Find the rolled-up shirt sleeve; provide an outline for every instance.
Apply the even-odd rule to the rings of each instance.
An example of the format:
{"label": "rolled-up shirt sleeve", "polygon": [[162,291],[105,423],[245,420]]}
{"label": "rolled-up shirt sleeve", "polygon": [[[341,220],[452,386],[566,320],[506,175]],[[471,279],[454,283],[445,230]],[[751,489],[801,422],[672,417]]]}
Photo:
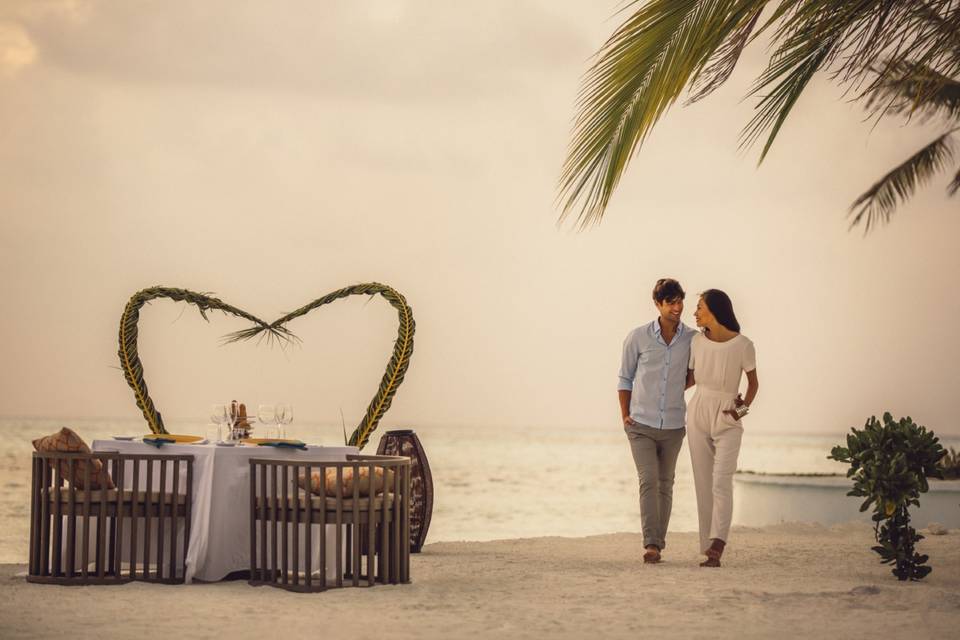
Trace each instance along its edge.
{"label": "rolled-up shirt sleeve", "polygon": [[639,346],[636,337],[636,330],[633,330],[624,341],[622,359],[619,375],[618,390],[632,391],[636,372],[639,355]]}

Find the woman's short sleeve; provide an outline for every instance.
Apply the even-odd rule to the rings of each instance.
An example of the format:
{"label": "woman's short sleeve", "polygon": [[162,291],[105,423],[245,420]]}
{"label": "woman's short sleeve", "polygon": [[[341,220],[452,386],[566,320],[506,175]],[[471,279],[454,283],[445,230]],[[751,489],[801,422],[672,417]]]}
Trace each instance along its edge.
{"label": "woman's short sleeve", "polygon": [[743,350],[742,361],[742,367],[743,371],[748,372],[752,371],[756,369],[756,357],[754,343],[747,338],[746,344]]}
{"label": "woman's short sleeve", "polygon": [[695,334],[692,339],[690,343],[690,350],[688,366],[688,370],[694,370],[695,356],[696,346],[698,335]]}

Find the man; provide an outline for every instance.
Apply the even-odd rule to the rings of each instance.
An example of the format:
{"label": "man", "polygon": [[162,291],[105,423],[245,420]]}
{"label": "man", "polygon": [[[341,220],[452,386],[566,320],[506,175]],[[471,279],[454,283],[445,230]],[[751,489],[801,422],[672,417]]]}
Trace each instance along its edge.
{"label": "man", "polygon": [[685,433],[685,392],[691,341],[695,332],[680,321],[685,293],[678,281],[671,279],[659,279],[653,291],[653,299],[660,316],[652,322],[634,329],[624,341],[622,362],[619,374],[618,395],[624,428],[629,440],[639,479],[639,500],[645,552],[643,558],[645,563],[660,562],[672,505],[672,494],[676,463]]}

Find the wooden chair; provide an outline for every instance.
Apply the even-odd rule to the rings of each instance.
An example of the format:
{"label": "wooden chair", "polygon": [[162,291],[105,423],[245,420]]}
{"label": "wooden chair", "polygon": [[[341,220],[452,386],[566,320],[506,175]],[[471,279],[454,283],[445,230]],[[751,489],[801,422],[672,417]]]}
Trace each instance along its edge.
{"label": "wooden chair", "polygon": [[[119,584],[133,580],[182,584],[189,536],[192,495],[193,456],[152,454],[34,452],[31,491],[31,518],[28,575],[28,582],[74,585],[95,584]],[[92,463],[98,460],[117,488],[91,488]],[[177,536],[183,527],[182,552],[178,560]],[[186,481],[181,488],[180,465],[185,465]],[[128,556],[126,566],[122,562],[125,542]],[[82,468],[82,483],[70,480],[81,478],[76,472]]]}
{"label": "wooden chair", "polygon": [[[410,458],[395,456],[348,455],[346,462],[324,462],[250,459],[250,584],[273,586],[300,592],[323,591],[331,587],[408,583],[410,551]],[[336,482],[323,496],[312,493],[312,473],[317,472],[325,479],[329,470]],[[361,492],[362,472],[375,479],[378,471],[383,475],[382,487],[371,481],[366,496]],[[349,495],[340,490],[347,469],[355,480]],[[314,565],[313,535],[315,525],[319,536],[319,561]],[[327,552],[328,534],[334,539],[332,559]],[[328,568],[335,574],[331,585],[327,580]]]}

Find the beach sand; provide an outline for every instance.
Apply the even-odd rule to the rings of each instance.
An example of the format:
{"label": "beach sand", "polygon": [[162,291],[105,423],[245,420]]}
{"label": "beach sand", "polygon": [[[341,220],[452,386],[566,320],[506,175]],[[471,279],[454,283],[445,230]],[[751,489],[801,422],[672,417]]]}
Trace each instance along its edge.
{"label": "beach sand", "polygon": [[545,538],[428,544],[422,553],[412,557],[412,584],[335,590],[316,594],[298,594],[267,587],[252,587],[241,581],[173,586],[137,584],[103,587],[65,587],[30,584],[16,574],[25,571],[24,565],[0,565],[0,636],[6,639],[63,636],[109,638],[306,637],[365,638],[626,638],[657,637],[704,638],[862,638],[955,637],[960,624],[960,533],[925,537],[919,550],[930,555],[934,572],[920,583],[899,583],[871,550],[872,528],[860,522],[828,528],[809,524],[786,524],[756,529],[734,528],[722,569],[699,568],[695,533],[671,534],[662,565],[642,565],[640,536],[631,532],[581,538]]}

